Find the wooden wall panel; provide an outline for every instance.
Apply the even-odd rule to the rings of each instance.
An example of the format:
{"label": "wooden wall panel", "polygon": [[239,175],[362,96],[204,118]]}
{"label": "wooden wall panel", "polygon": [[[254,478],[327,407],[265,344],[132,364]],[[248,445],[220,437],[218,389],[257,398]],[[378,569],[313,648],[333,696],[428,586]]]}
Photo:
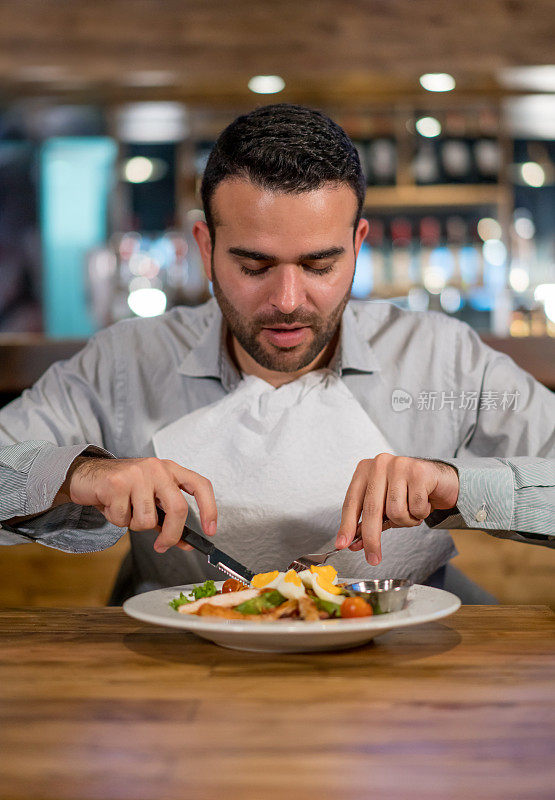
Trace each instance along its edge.
{"label": "wooden wall panel", "polygon": [[507,66],[552,64],[555,18],[552,0],[450,0],[320,0],[316,3],[300,3],[295,0],[163,0],[105,0],[60,2],[56,0],[0,0],[0,81],[30,81],[33,67],[46,67],[58,72],[59,83],[68,87],[82,80],[105,85],[123,85],[131,72],[155,70],[175,73],[174,83],[182,88],[183,95],[194,94],[207,80],[225,96],[233,92],[234,79],[248,98],[245,79],[254,74],[283,74],[289,86],[314,81],[319,91],[323,77],[331,88],[339,79],[348,92],[349,81],[366,81],[365,94],[377,83],[378,93],[391,84],[413,86],[421,72],[449,70],[457,75],[459,87],[472,89],[485,75],[493,79],[497,70]]}
{"label": "wooden wall panel", "polygon": [[96,553],[77,555],[63,553],[37,544],[30,544],[0,547],[0,607],[44,606],[53,607],[86,606],[102,606],[106,605],[120,564],[129,546],[127,534],[112,548]]}

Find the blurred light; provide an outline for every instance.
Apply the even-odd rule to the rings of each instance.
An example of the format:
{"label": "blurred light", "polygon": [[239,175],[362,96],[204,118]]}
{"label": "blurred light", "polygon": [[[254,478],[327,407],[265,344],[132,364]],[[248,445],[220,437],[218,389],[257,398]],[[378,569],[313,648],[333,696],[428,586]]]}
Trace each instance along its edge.
{"label": "blurred light", "polygon": [[122,234],[116,246],[117,251],[123,261],[127,261],[131,258],[132,254],[140,248],[141,236],[139,233],[133,232]]}
{"label": "blurred light", "polygon": [[433,138],[439,136],[442,129],[439,121],[433,117],[422,117],[416,121],[416,129],[419,134],[427,138]]}
{"label": "blurred light", "polygon": [[478,234],[483,241],[485,242],[489,240],[500,240],[502,233],[501,225],[493,218],[485,217],[479,220],[477,227]]}
{"label": "blurred light", "polygon": [[468,292],[467,299],[470,306],[474,309],[480,311],[490,311],[492,307],[493,297],[491,290],[487,287],[474,287]]}
{"label": "blurred light", "polygon": [[482,250],[485,260],[490,264],[494,266],[501,266],[505,263],[507,252],[505,245],[498,239],[489,239],[483,245]]}
{"label": "blurred light", "polygon": [[537,286],[534,292],[534,299],[538,302],[543,302],[545,313],[547,317],[551,322],[555,323],[555,283],[549,284],[541,284]]}
{"label": "blurred light", "polygon": [[472,285],[478,282],[480,267],[480,259],[479,254],[476,248],[470,245],[464,245],[459,252],[459,261],[461,277],[462,281],[467,285]]}
{"label": "blurred light", "polygon": [[510,270],[509,277],[509,282],[514,291],[519,293],[526,291],[530,283],[528,271],[522,267],[514,267]]}
{"label": "blurred light", "polygon": [[455,87],[456,83],[454,79],[450,74],[444,73],[427,73],[420,76],[419,81],[422,87],[428,91],[435,92],[447,92],[453,90]]}
{"label": "blurred light", "polygon": [[506,87],[511,88],[528,91],[538,91],[555,92],[555,65],[542,65],[540,66],[512,67],[503,69],[499,71],[498,76],[500,83]]}
{"label": "blurred light", "polygon": [[519,214],[517,209],[514,216],[514,229],[518,236],[526,240],[532,240],[535,234],[535,225],[530,215]]}
{"label": "blurred light", "polygon": [[129,269],[132,274],[145,277],[150,279],[155,277],[160,272],[160,265],[157,260],[156,260],[146,253],[134,253],[129,260]]}
{"label": "blurred light", "polygon": [[410,310],[420,312],[427,311],[429,304],[429,294],[423,289],[419,287],[412,287],[408,293],[408,306]]}
{"label": "blurred light", "polygon": [[535,289],[534,293],[534,297],[535,301],[540,302],[544,302],[547,298],[551,296],[555,296],[555,284],[539,284]]}
{"label": "blurred light", "polygon": [[423,283],[426,289],[432,294],[440,294],[446,283],[446,278],[443,270],[436,267],[426,267],[423,271]]}
{"label": "blurred light", "polygon": [[153,164],[151,160],[145,157],[137,156],[128,160],[125,165],[124,172],[126,180],[133,183],[141,183],[147,181],[152,176],[153,170]]}
{"label": "blurred light", "polygon": [[555,93],[550,94],[531,94],[510,98],[503,103],[503,125],[509,135],[513,138],[551,140],[555,138]]}
{"label": "blurred light", "polygon": [[544,303],[545,313],[547,317],[551,322],[555,323],[555,290],[554,293],[546,299]]}
{"label": "blurred light", "polygon": [[432,249],[429,259],[430,268],[440,270],[444,277],[446,283],[452,276],[455,270],[456,264],[453,252],[448,246],[439,246]]}
{"label": "blurred light", "polygon": [[187,136],[189,129],[186,107],[182,103],[172,102],[144,102],[130,104],[120,107],[116,113],[116,134],[123,142],[142,143],[157,143],[181,141]]}
{"label": "blurred light", "polygon": [[153,317],[163,313],[166,308],[167,299],[165,293],[159,289],[149,288],[140,288],[130,292],[127,302],[130,308],[137,316],[144,317]]}
{"label": "blurred light", "polygon": [[521,174],[523,179],[529,186],[537,188],[543,186],[545,182],[545,172],[542,166],[536,162],[526,162],[521,165]]}
{"label": "blurred light", "polygon": [[262,94],[272,94],[277,93],[283,90],[285,86],[285,81],[280,76],[274,75],[259,75],[251,78],[248,83],[248,87],[252,92]]}
{"label": "blurred light", "polygon": [[460,309],[462,304],[461,295],[458,289],[450,286],[443,289],[440,295],[440,304],[444,311],[448,313],[454,313]]}

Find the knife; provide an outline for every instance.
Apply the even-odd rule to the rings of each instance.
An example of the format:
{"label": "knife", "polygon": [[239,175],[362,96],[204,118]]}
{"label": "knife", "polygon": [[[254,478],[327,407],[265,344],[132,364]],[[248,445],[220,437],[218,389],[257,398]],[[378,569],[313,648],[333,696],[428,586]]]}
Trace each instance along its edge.
{"label": "knife", "polygon": [[[190,545],[195,549],[207,556],[208,563],[215,567],[228,576],[249,584],[255,574],[245,566],[215,546],[209,539],[193,530],[186,525],[184,525],[180,540]],[[165,512],[157,506],[157,511],[160,527],[165,519]]]}

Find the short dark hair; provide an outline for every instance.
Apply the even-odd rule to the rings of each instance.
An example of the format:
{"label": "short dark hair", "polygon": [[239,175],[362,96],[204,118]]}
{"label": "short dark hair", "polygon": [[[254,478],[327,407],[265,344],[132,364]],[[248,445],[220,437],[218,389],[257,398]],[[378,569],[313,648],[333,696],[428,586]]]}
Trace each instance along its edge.
{"label": "short dark hair", "polygon": [[317,189],[328,183],[337,184],[346,183],[353,189],[358,203],[354,223],[355,231],[361,216],[365,197],[366,183],[357,150],[343,129],[323,113],[303,106],[283,103],[261,107],[237,118],[220,134],[209,157],[201,184],[201,196],[207,223],[212,241],[215,241],[215,220],[212,212],[211,201],[218,184],[226,178],[237,177],[249,180],[263,188],[275,191],[298,193]]}

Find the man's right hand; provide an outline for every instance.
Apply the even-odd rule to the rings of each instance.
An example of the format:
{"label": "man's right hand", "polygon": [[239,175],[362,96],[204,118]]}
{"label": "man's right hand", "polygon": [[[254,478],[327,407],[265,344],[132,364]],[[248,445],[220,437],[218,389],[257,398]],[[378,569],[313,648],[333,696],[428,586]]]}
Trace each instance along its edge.
{"label": "man's right hand", "polygon": [[133,531],[150,530],[158,527],[157,504],[165,511],[165,518],[161,531],[154,544],[154,549],[161,554],[174,544],[185,550],[193,549],[179,539],[188,514],[188,504],[183,495],[181,489],[195,497],[199,510],[203,531],[210,536],[215,534],[217,523],[217,508],[212,485],[208,479],[171,461],[155,458],[105,459],[82,456],[74,460],[56,499],[56,504],[70,501],[79,505],[96,507],[108,521],[119,527],[128,527]]}

